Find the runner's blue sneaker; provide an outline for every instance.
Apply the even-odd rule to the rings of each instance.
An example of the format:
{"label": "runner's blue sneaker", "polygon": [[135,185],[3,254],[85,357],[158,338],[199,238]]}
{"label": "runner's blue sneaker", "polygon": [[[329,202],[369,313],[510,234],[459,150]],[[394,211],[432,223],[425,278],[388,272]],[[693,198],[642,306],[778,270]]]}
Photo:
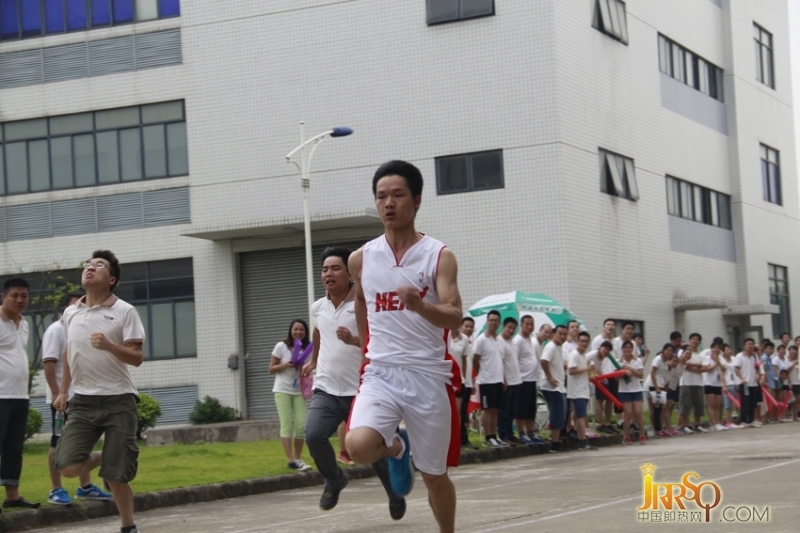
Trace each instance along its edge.
{"label": "runner's blue sneaker", "polygon": [[110,500],[112,495],[103,491],[100,488],[93,484],[90,484],[89,488],[86,489],[79,487],[76,492],[75,497],[82,499],[105,500]]}
{"label": "runner's blue sneaker", "polygon": [[68,494],[66,490],[62,488],[58,488],[50,491],[48,498],[48,502],[53,504],[60,505],[71,505],[72,501]]}
{"label": "runner's blue sneaker", "polygon": [[411,492],[414,482],[414,472],[411,464],[410,451],[410,443],[406,431],[401,430],[397,435],[405,442],[405,451],[402,458],[398,459],[391,457],[388,458],[388,469],[392,491],[398,496],[406,496]]}

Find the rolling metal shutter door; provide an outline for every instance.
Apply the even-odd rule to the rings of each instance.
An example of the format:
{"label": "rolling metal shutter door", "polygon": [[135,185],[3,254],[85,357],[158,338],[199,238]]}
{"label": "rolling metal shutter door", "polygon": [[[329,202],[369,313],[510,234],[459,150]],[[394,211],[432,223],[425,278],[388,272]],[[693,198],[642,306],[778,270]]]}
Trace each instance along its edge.
{"label": "rolling metal shutter door", "polygon": [[190,414],[193,410],[199,398],[199,390],[197,385],[179,387],[150,389],[140,389],[139,393],[146,393],[150,395],[158,401],[162,414],[157,418],[156,426],[171,424],[188,424]]}
{"label": "rolling metal shutter door", "polygon": [[[241,253],[241,283],[245,352],[248,356],[245,362],[246,394],[249,419],[278,419],[272,391],[274,377],[268,370],[271,353],[276,344],[285,338],[292,320],[298,318],[307,319],[305,267],[304,248],[294,248]],[[324,292],[319,272],[319,258],[323,250],[332,244],[313,246],[315,294],[318,299]],[[341,244],[353,250],[363,245],[363,242]]]}

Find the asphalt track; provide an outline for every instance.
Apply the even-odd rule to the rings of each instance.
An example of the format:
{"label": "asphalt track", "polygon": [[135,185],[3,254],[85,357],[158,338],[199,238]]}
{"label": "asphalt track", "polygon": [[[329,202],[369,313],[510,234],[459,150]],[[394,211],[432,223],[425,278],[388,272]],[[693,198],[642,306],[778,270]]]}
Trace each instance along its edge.
{"label": "asphalt track", "polygon": [[[796,533],[800,530],[800,422],[649,441],[646,445],[614,446],[591,452],[570,452],[459,467],[450,471],[458,492],[456,531],[475,533],[504,532],[511,533],[592,531],[626,533],[653,531],[749,532],[754,531]],[[280,533],[307,531],[316,533],[437,532],[420,476],[409,498],[406,518],[396,523],[389,518],[385,494],[376,478],[350,482],[335,510],[325,513],[317,508],[321,488],[296,490],[139,513],[136,520],[142,533]],[[655,466],[653,483],[680,483],[686,472],[696,472],[700,479],[692,482],[713,481],[722,490],[721,502],[710,511],[710,523],[705,523],[705,511],[686,501],[686,523],[665,523],[665,509],[661,506],[661,523],[655,523],[650,513],[644,520],[637,508],[643,505],[644,464]],[[118,518],[112,517],[37,530],[49,533],[108,533],[119,531]],[[714,501],[713,486],[708,485],[700,492],[703,505]],[[673,505],[674,521],[680,519],[678,506]]]}

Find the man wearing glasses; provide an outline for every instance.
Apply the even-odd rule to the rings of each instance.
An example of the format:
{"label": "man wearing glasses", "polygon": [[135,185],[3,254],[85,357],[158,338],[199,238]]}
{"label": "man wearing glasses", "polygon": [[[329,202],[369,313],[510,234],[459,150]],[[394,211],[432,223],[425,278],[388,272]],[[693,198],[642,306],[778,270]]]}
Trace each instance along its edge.
{"label": "man wearing glasses", "polygon": [[[138,465],[138,448],[136,443],[137,413],[137,392],[130,374],[129,366],[140,366],[143,360],[142,345],[146,335],[136,308],[111,294],[120,279],[121,269],[117,259],[111,251],[102,250],[93,252],[92,259],[83,265],[82,284],[87,294],[65,311],[63,317],[67,339],[67,357],[64,363],[62,385],[53,407],[60,411],[65,411],[70,386],[74,381],[74,395],[69,402],[69,415],[55,453],[54,464],[64,477],[78,477],[100,466],[99,476],[109,484],[121,518],[121,533],[138,533],[133,517],[134,499],[129,482],[134,479]],[[103,452],[92,452],[93,447],[104,434]]]}

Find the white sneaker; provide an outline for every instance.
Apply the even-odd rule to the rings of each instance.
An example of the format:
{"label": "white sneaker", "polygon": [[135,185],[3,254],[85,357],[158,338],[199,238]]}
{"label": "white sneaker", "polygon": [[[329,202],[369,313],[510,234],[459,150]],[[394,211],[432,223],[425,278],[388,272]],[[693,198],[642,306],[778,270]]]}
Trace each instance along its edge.
{"label": "white sneaker", "polygon": [[312,467],[301,460],[297,460],[296,463],[297,464],[301,467],[297,470],[302,471],[307,471],[312,470]]}
{"label": "white sneaker", "polygon": [[721,424],[716,424],[716,425],[712,427],[717,431],[723,431],[727,429],[726,427]]}
{"label": "white sneaker", "polygon": [[701,433],[707,433],[708,431],[707,429],[702,426],[698,425],[696,427],[694,431]]}
{"label": "white sneaker", "polygon": [[682,431],[686,434],[693,434],[694,432],[692,429],[687,426],[682,427]]}
{"label": "white sneaker", "polygon": [[760,424],[756,422],[753,422],[749,424],[745,427],[754,428],[758,428],[762,426]]}
{"label": "white sneaker", "polygon": [[763,423],[762,422],[755,421],[752,423],[756,426],[754,427],[762,427]]}
{"label": "white sneaker", "polygon": [[496,448],[498,448],[503,447],[503,443],[501,443],[498,439],[494,438],[492,438],[488,439],[488,441],[491,445],[491,447]]}

